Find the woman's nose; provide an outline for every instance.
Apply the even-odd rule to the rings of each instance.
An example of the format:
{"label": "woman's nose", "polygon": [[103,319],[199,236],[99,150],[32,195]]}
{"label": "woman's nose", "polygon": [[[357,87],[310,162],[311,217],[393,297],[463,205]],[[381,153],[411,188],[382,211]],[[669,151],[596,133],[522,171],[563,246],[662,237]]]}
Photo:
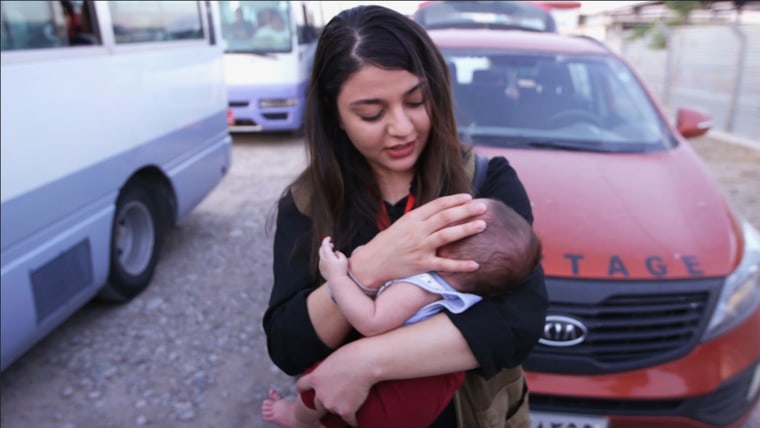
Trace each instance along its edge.
{"label": "woman's nose", "polygon": [[401,107],[400,107],[393,110],[391,117],[388,123],[388,127],[387,131],[391,136],[400,137],[405,137],[410,135],[414,130],[414,125],[409,114]]}

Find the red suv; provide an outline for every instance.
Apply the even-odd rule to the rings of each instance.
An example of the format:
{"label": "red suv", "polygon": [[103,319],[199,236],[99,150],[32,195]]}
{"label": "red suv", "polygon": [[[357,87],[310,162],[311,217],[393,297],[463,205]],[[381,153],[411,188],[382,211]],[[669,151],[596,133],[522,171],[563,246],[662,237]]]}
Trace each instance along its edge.
{"label": "red suv", "polygon": [[550,304],[544,334],[525,366],[528,373],[533,427],[621,427],[644,426],[688,427],[741,426],[757,403],[760,386],[760,234],[731,207],[686,139],[704,134],[711,127],[708,116],[694,109],[679,109],[672,125],[632,68],[602,44],[588,38],[564,36],[554,33],[483,29],[428,29],[450,66],[459,132],[481,155],[504,156],[515,166],[531,198],[537,230],[542,239]]}

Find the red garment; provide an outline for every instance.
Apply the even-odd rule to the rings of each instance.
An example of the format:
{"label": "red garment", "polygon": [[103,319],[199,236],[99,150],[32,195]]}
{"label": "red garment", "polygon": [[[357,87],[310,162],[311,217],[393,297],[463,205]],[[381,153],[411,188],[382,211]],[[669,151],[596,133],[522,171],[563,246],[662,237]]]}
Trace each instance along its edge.
{"label": "red garment", "polygon": [[[370,389],[368,397],[359,409],[356,416],[359,428],[385,428],[389,427],[408,428],[421,428],[430,426],[438,417],[451,401],[464,380],[464,372],[459,372],[443,375],[420,378],[387,381],[378,383]],[[344,428],[349,426],[337,415],[328,412],[320,421],[326,428]],[[314,390],[302,392],[300,398],[307,407],[314,409]],[[318,364],[305,372],[311,372]]]}

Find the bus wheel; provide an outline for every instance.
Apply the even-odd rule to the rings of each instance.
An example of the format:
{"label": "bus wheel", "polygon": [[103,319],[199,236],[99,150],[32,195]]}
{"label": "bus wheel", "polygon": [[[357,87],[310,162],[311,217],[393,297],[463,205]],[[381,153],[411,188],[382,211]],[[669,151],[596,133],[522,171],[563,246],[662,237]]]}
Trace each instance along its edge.
{"label": "bus wheel", "polygon": [[158,206],[147,184],[142,181],[135,181],[122,192],[117,202],[112,231],[110,250],[110,268],[108,282],[100,292],[99,297],[112,301],[127,301],[143,291],[149,284],[157,264],[161,241],[161,222]]}

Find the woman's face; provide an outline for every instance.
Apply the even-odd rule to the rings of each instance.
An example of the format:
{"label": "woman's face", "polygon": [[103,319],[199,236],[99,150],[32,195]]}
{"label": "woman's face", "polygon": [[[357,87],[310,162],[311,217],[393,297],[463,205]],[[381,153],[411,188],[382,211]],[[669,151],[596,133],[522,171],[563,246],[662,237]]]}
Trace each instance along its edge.
{"label": "woman's face", "polygon": [[381,176],[412,172],[417,160],[425,146],[430,130],[431,123],[426,107],[428,100],[419,78],[406,70],[388,70],[365,65],[346,80],[337,98],[337,103],[341,126],[358,151],[364,156],[375,174]]}

